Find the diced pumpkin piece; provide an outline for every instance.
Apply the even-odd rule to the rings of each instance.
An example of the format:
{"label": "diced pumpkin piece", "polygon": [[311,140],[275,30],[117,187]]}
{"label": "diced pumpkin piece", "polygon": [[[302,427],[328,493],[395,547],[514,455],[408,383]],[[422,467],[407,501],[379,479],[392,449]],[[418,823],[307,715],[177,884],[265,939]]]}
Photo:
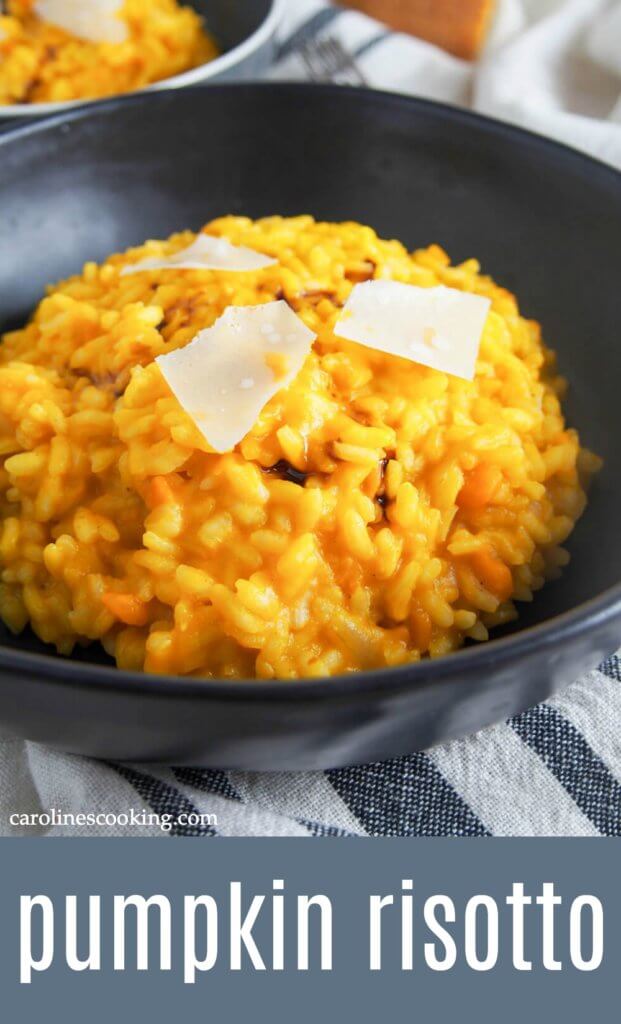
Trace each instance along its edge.
{"label": "diced pumpkin piece", "polygon": [[169,504],[175,501],[174,493],[170,485],[165,476],[154,476],[149,484],[148,495],[148,502],[150,507],[154,507],[161,504]]}
{"label": "diced pumpkin piece", "polygon": [[460,491],[456,502],[461,508],[472,510],[483,508],[492,500],[500,484],[502,477],[502,473],[499,467],[489,463],[481,462],[472,470],[466,474],[465,482]]}
{"label": "diced pumpkin piece", "polygon": [[412,611],[410,633],[411,631],[412,644],[422,653],[426,652],[429,648],[432,636],[432,623],[429,614],[417,604]]}
{"label": "diced pumpkin piece", "polygon": [[483,586],[486,589],[502,602],[508,600],[513,591],[513,579],[511,571],[498,557],[496,553],[485,547],[471,554],[470,559],[473,570]]}
{"label": "diced pumpkin piece", "polygon": [[120,621],[129,626],[145,626],[148,620],[147,606],[140,598],[131,594],[108,592],[102,596],[102,603],[112,615]]}

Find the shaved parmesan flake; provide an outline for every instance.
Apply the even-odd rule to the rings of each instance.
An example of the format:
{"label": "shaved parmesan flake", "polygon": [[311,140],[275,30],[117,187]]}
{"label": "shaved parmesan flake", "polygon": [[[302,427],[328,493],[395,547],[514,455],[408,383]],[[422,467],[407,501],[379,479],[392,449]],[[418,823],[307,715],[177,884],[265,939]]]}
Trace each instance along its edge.
{"label": "shaved parmesan flake", "polygon": [[225,238],[221,238],[201,233],[189,246],[164,259],[150,258],[142,260],[135,264],[123,268],[122,275],[157,269],[182,269],[219,270],[241,272],[253,271],[275,264],[277,260],[246,247],[233,245]]}
{"label": "shaved parmesan flake", "polygon": [[[285,301],[279,300],[256,306],[228,307],[213,326],[202,331],[186,346],[156,359],[162,373],[173,393],[213,449],[218,452],[229,451],[250,431],[266,403],[281,389],[288,386],[300,371],[310,351],[315,335],[297,316]],[[280,358],[282,372],[276,373],[272,367],[272,359],[277,354]]]}
{"label": "shaved parmesan flake", "polygon": [[334,329],[335,334],[371,348],[425,365],[434,369],[469,380],[473,380],[480,339],[490,305],[489,299],[470,293],[442,286],[427,288],[386,280],[375,280],[355,285],[344,307],[343,312]]}
{"label": "shaved parmesan flake", "polygon": [[123,43],[129,36],[128,24],[117,16],[125,0],[36,0],[33,10],[42,21],[54,25],[79,38],[96,43]]}

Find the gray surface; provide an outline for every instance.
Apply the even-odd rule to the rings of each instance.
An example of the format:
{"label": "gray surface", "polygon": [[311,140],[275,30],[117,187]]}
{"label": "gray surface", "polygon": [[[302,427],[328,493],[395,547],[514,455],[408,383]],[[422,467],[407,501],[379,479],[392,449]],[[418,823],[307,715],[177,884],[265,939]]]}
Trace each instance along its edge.
{"label": "gray surface", "polygon": [[[73,1022],[148,1021],[192,1020],[297,1022],[423,1019],[443,1024],[449,1020],[519,1022],[553,1020],[574,1021],[611,1019],[618,991],[618,951],[621,943],[620,912],[617,890],[619,842],[603,840],[550,840],[333,842],[329,841],[261,840],[149,844],[148,850],[141,841],[59,840],[53,843],[3,840],[0,888],[4,1014],[11,1024],[51,1019]],[[426,897],[441,892],[455,900],[458,925],[448,926],[461,950],[464,900],[478,893],[493,895],[500,910],[500,958],[494,970],[477,972],[468,967],[460,954],[453,970],[436,973],[423,965],[423,943],[430,940],[420,911]],[[134,971],[134,933],[127,929],[127,970],[113,972],[110,937],[112,894],[165,894],[172,902],[172,971],[160,972],[154,943],[148,973]],[[242,914],[255,894],[271,893],[273,879],[285,880],[285,971],[271,971],[269,903],[261,912],[253,935],[269,969],[256,973],[245,958],[240,972],[228,970],[227,895],[230,880],[243,882]],[[536,896],[543,882],[553,882],[564,903],[557,910],[556,957],[565,963],[561,972],[548,972],[541,968],[539,907],[531,916],[539,927],[526,926],[526,955],[535,963],[532,972],[516,972],[511,963],[509,915],[504,900],[514,881],[525,882],[526,892]],[[400,892],[402,878],[414,879],[415,970],[401,971],[398,921],[385,935],[383,970],[372,974],[368,968],[368,895]],[[48,894],[55,899],[57,926],[55,966],[34,976],[30,986],[18,986],[18,894]],[[183,894],[215,896],[222,926],[217,964],[212,971],[198,975],[196,985],[183,985],[182,941]],[[64,965],[63,895],[76,893],[79,900],[94,892],[102,895],[102,971],[70,973]],[[332,972],[321,972],[312,958],[316,947],[311,933],[311,970],[295,970],[295,902],[292,895],[326,893],[333,904],[334,959]],[[569,902],[579,893],[593,893],[605,903],[605,957],[600,969],[587,974],[570,965],[565,941]],[[80,951],[84,955],[84,918]]]}

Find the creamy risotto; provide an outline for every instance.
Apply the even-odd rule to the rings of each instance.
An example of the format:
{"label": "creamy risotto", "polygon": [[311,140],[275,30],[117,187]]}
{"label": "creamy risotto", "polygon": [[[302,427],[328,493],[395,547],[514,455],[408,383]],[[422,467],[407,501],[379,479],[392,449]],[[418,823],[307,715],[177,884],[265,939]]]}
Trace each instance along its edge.
{"label": "creamy risotto", "polygon": [[[561,404],[563,385],[536,323],[521,316],[515,297],[482,274],[474,258],[454,267],[438,245],[410,253],[400,242],[381,240],[370,227],[274,216],[254,222],[242,217],[225,217],[207,224],[203,232],[273,258],[273,262],[245,272],[157,267],[123,275],[122,268],[148,258],[157,262],[195,242],[190,231],[85,266],[81,274],[50,288],[26,327],[6,335],[0,348],[0,615],[15,633],[30,624],[39,637],[67,655],[78,644],[100,641],[123,669],[235,678],[321,676],[394,665],[447,654],[468,640],[483,641],[569,561],[564,545],[585,505],[585,480],[598,463],[564,422]],[[186,345],[232,306],[257,305],[281,299],[317,337],[298,374],[270,398],[245,436],[231,451],[216,453],[170,389],[156,358]],[[440,285],[490,298],[472,382],[336,335],[335,324],[355,283],[381,278],[426,288]]]}
{"label": "creamy risotto", "polygon": [[[196,11],[176,0],[123,0],[113,18],[108,13],[101,36],[102,41],[81,37],[37,15],[37,0],[7,0],[4,17],[0,8],[0,104],[55,102],[99,98],[135,90],[207,62],[217,55],[216,48]],[[63,5],[40,4],[38,9],[50,17],[56,15],[65,23]],[[110,24],[119,26],[119,33],[109,31]],[[75,29],[81,29],[86,23],[78,19]],[[68,24],[73,24],[70,4]]]}

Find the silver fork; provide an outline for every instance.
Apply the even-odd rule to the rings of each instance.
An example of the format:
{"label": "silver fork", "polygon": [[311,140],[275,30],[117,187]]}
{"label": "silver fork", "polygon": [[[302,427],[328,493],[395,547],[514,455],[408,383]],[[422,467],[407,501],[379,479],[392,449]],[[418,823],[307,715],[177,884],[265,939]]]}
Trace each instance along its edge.
{"label": "silver fork", "polygon": [[368,84],[362,72],[351,56],[344,48],[338,39],[331,37],[309,40],[298,49],[311,80],[318,82],[331,82],[361,86]]}

